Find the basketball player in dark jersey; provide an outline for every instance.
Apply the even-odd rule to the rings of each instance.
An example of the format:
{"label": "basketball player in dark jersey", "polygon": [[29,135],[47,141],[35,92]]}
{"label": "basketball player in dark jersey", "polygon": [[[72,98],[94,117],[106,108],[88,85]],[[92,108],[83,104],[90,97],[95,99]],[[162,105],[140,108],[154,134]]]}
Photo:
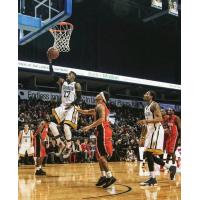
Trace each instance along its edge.
{"label": "basketball player in dark jersey", "polygon": [[82,114],[89,115],[93,115],[95,119],[95,121],[91,124],[83,128],[83,131],[86,132],[90,130],[91,129],[96,128],[96,156],[99,163],[100,168],[102,176],[101,176],[96,184],[96,186],[103,186],[103,188],[106,188],[111,185],[116,181],[115,177],[113,177],[112,173],[109,168],[108,165],[107,159],[111,157],[112,155],[112,130],[109,123],[108,119],[110,111],[108,109],[106,105],[109,99],[109,94],[106,92],[100,92],[96,97],[96,105],[95,109],[85,110],[78,108],[76,109]]}
{"label": "basketball player in dark jersey", "polygon": [[50,121],[50,117],[47,115],[44,120],[40,123],[34,135],[34,145],[35,149],[36,165],[36,170],[35,175],[46,175],[46,172],[42,170],[42,165],[45,155],[46,157],[45,140],[47,136]]}

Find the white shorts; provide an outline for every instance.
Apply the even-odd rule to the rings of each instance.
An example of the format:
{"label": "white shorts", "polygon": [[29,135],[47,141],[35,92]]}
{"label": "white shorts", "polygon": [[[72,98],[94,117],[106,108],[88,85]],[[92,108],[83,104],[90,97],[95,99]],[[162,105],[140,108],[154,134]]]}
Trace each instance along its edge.
{"label": "white shorts", "polygon": [[162,126],[163,125],[159,125],[154,131],[148,131],[146,137],[144,147],[146,152],[147,151],[152,152],[159,155],[162,154],[163,154],[163,150],[164,134],[164,130]]}
{"label": "white shorts", "polygon": [[177,149],[175,152],[175,156],[178,158],[181,158],[181,154]]}
{"label": "white shorts", "polygon": [[67,124],[74,129],[77,129],[78,113],[78,112],[75,108],[75,106],[72,106],[66,110],[65,108],[66,107],[62,105],[54,109],[52,109],[52,113],[55,117],[59,125],[62,121],[63,122],[66,124]]}
{"label": "white shorts", "polygon": [[21,156],[25,156],[26,150],[28,155],[28,156],[32,156],[34,153],[34,147],[32,146],[31,148],[30,145],[21,145],[20,149],[19,150],[19,155]]}

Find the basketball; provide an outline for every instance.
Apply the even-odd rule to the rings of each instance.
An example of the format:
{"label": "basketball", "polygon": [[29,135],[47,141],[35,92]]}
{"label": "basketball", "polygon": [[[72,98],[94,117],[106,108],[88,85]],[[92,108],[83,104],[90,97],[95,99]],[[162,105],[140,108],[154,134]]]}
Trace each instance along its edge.
{"label": "basketball", "polygon": [[57,48],[51,47],[50,47],[47,52],[47,55],[49,59],[54,60],[52,59],[57,59],[59,56],[59,50]]}

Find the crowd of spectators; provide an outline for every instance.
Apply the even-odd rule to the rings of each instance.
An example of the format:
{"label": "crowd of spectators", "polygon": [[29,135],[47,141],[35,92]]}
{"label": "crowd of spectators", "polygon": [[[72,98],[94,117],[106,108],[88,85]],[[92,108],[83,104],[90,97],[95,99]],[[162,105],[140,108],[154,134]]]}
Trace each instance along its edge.
{"label": "crowd of spectators", "polygon": [[[139,110],[131,108],[127,106],[121,107],[117,107],[113,105],[108,105],[111,112],[111,124],[113,132],[113,136],[112,140],[113,144],[113,155],[110,160],[113,161],[134,161],[139,159],[139,146],[140,128],[135,122],[143,117],[143,110]],[[52,136],[51,132],[49,130],[49,139],[46,145],[46,149],[47,153],[46,162],[49,163],[57,163],[80,162],[96,162],[95,155],[95,139],[96,137],[93,130],[91,130],[87,133],[84,133],[79,130],[83,127],[93,122],[93,118],[89,116],[79,115],[78,130],[72,130],[73,140],[71,149],[63,152],[64,153],[58,156],[59,147],[58,145]],[[50,114],[52,107],[55,107],[59,105],[59,102],[51,101],[53,102],[45,102],[41,100],[32,99],[30,100],[19,100],[18,115],[18,120],[19,130],[23,128],[23,123],[28,123],[31,129],[36,130],[37,126],[44,118],[46,114]],[[82,104],[82,108],[88,109],[95,106],[88,105],[83,102]],[[59,131],[64,139],[64,134],[62,125],[58,126]]]}

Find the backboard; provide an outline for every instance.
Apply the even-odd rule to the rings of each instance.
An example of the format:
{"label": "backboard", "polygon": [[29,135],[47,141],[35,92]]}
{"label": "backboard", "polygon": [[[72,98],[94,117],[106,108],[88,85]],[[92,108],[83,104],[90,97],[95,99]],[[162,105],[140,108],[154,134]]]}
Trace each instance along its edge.
{"label": "backboard", "polygon": [[19,40],[18,44],[23,45],[31,41],[47,31],[51,28],[58,24],[59,22],[64,21],[69,18],[72,14],[72,0],[18,0],[18,24],[19,36]]}

